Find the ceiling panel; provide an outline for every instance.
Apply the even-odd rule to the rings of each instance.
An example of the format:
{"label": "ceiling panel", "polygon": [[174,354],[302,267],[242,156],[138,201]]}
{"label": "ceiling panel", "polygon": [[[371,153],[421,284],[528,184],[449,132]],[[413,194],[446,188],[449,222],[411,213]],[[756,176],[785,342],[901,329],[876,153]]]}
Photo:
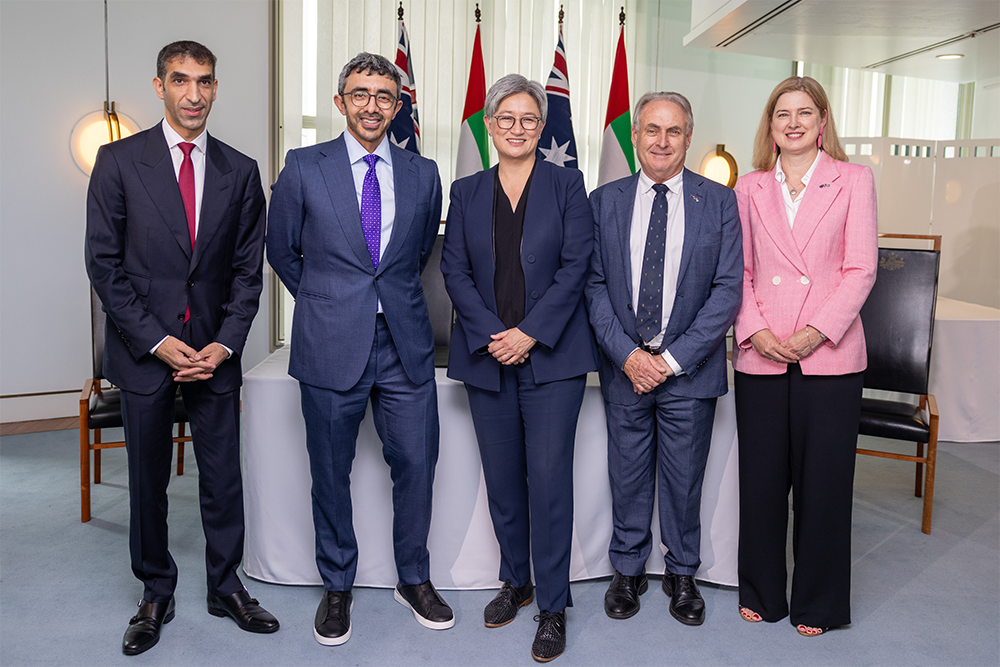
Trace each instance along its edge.
{"label": "ceiling panel", "polygon": [[[685,45],[731,52],[877,71],[885,73],[962,82],[1000,77],[1000,3],[996,0],[968,0],[952,2],[937,0],[730,0],[691,0],[709,7],[693,8],[692,16],[707,16],[684,38]],[[943,61],[935,57],[946,52],[964,54],[960,60]]]}

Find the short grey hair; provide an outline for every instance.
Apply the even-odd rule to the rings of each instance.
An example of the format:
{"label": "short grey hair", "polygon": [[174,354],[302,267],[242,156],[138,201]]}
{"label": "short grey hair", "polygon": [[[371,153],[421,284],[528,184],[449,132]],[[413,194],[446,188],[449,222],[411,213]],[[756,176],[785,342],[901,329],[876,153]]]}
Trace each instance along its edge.
{"label": "short grey hair", "polygon": [[395,65],[381,55],[362,52],[350,60],[341,71],[338,82],[338,94],[343,96],[346,91],[346,81],[351,73],[364,73],[368,75],[372,74],[389,77],[396,83],[397,91],[396,96],[398,100],[401,96],[401,75]]}
{"label": "short grey hair", "polygon": [[651,102],[665,100],[677,104],[685,114],[687,126],[687,135],[690,136],[693,130],[694,124],[693,114],[691,105],[687,98],[681,94],[676,92],[646,92],[639,100],[636,104],[632,119],[632,130],[638,130],[642,111],[647,104]]}
{"label": "short grey hair", "polygon": [[487,93],[485,102],[484,115],[489,119],[493,117],[503,100],[512,95],[520,93],[526,93],[534,99],[539,109],[540,116],[543,122],[547,119],[547,96],[543,87],[540,83],[532,81],[517,73],[506,75],[498,80],[492,85]]}

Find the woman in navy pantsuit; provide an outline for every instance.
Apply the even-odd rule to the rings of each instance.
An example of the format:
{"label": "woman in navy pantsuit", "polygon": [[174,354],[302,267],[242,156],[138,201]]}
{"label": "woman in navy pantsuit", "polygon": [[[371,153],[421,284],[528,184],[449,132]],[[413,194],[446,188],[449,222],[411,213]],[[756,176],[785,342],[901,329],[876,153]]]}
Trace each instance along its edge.
{"label": "woman in navy pantsuit", "polygon": [[[593,222],[581,172],[536,160],[536,148],[547,111],[546,94],[541,85],[514,73],[498,80],[487,93],[484,119],[499,157],[499,165],[453,183],[441,267],[457,316],[451,343],[448,376],[466,383],[482,460],[494,530],[500,546],[502,589],[483,612],[487,628],[511,623],[519,609],[537,598],[539,627],[531,650],[536,661],[549,661],[565,649],[565,607],[570,606],[569,575],[573,509],[572,469],[576,426],[588,372],[597,369],[596,347],[586,317],[583,292],[593,241]],[[534,561],[537,589],[532,586],[530,560]]]}

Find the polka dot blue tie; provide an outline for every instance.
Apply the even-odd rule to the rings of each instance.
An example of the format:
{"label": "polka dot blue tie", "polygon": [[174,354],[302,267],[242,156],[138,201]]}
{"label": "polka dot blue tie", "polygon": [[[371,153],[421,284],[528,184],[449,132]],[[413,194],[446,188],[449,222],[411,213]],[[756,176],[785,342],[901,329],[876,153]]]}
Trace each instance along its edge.
{"label": "polka dot blue tie", "polygon": [[649,343],[661,332],[663,278],[665,261],[665,247],[668,209],[666,195],[668,188],[662,184],[654,184],[655,195],[652,207],[641,269],[636,319],[638,333],[644,342]]}
{"label": "polka dot blue tie", "polygon": [[375,165],[379,158],[376,154],[364,155],[364,160],[368,165],[368,169],[365,175],[363,183],[360,214],[362,223],[362,227],[366,242],[374,267],[378,269],[380,252],[381,216],[381,203],[380,188],[375,169]]}

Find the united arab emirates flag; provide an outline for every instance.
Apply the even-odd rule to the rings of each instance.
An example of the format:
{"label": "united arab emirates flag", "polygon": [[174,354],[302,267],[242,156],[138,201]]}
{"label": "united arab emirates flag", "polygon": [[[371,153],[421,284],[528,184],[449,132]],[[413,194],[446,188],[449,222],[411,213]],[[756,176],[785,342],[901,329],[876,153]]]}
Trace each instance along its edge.
{"label": "united arab emirates flag", "polygon": [[621,16],[622,24],[615,57],[599,166],[598,186],[630,175],[635,172],[635,160],[631,137],[630,102],[628,87],[627,69],[624,39],[624,17]]}
{"label": "united arab emirates flag", "polygon": [[461,178],[489,168],[488,134],[483,120],[486,94],[485,75],[480,33],[480,27],[477,22],[467,93],[463,113],[458,149],[458,155],[456,169],[456,178]]}

